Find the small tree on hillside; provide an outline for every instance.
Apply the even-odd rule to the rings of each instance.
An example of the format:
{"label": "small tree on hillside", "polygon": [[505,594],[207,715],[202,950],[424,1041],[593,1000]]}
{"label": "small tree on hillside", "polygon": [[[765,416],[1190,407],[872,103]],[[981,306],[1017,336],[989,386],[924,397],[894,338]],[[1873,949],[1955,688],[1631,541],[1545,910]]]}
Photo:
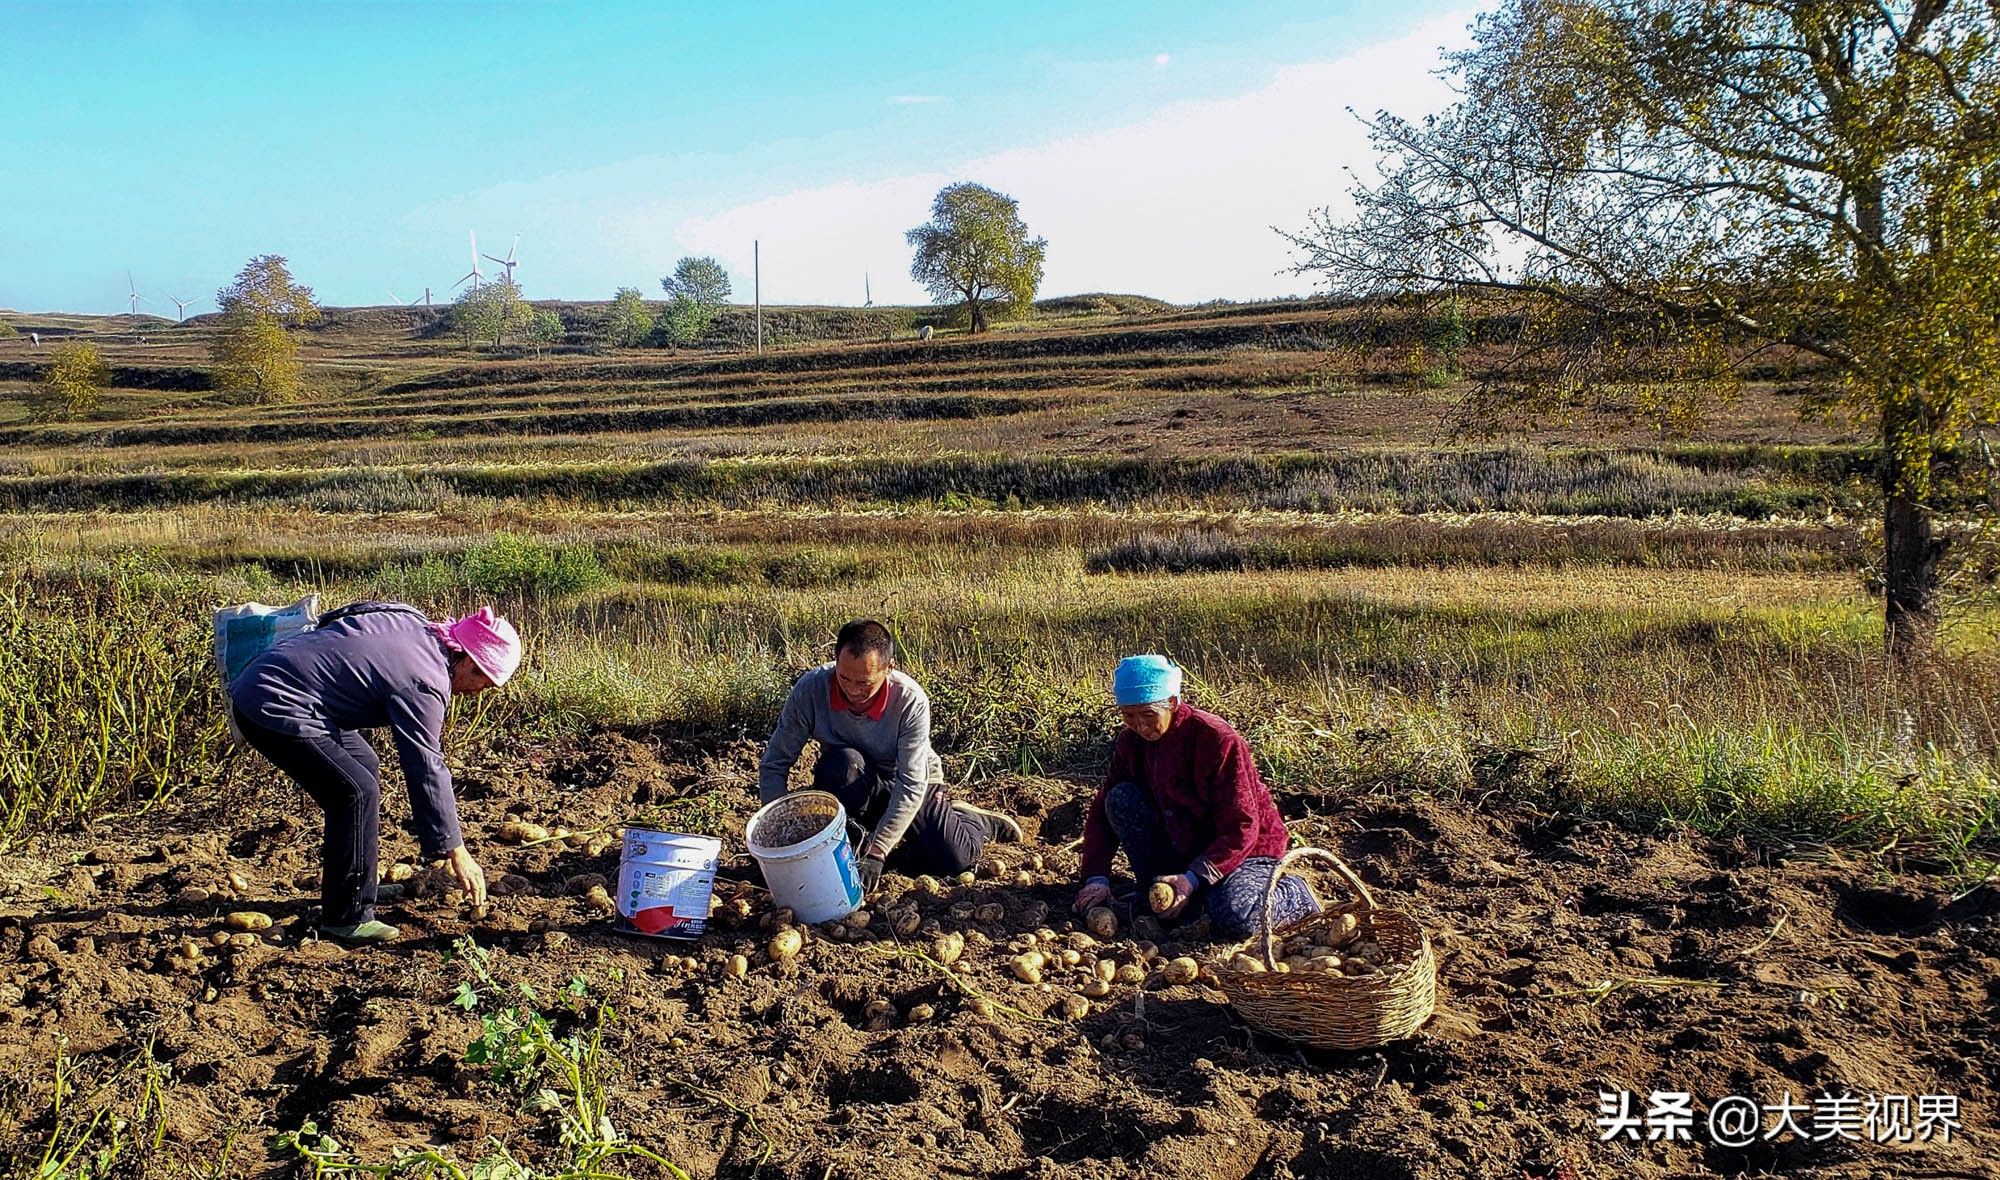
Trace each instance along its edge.
{"label": "small tree on hillside", "polygon": [[531,325],[535,309],[522,299],[519,286],[510,278],[503,277],[462,293],[453,304],[452,323],[469,344],[476,339],[490,339],[493,348],[503,346],[507,335],[521,335]]}
{"label": "small tree on hillside", "polygon": [[0,320],[0,339],[9,339],[18,337],[20,332],[8,321],[4,320]]}
{"label": "small tree on hillside", "polygon": [[543,308],[535,311],[528,328],[529,339],[535,343],[537,358],[541,356],[544,347],[561,342],[565,335],[566,329],[561,317],[555,310]]}
{"label": "small tree on hillside", "polygon": [[662,287],[670,297],[669,304],[658,321],[661,333],[668,342],[677,346],[689,346],[698,342],[711,328],[718,312],[726,303],[731,293],[731,284],[721,264],[711,257],[683,257],[672,274],[662,279]]}
{"label": "small tree on hillside", "polygon": [[647,307],[640,289],[626,287],[618,290],[606,313],[603,330],[606,341],[616,347],[636,347],[650,334],[654,325],[654,313]]}
{"label": "small tree on hillside", "polygon": [[73,341],[62,344],[54,351],[49,365],[28,404],[30,417],[38,421],[68,421],[86,417],[94,412],[111,377],[109,366],[95,346],[86,342]]}
{"label": "small tree on hillside", "polygon": [[220,389],[252,392],[261,401],[293,400],[304,390],[303,368],[298,359],[298,346],[289,329],[317,321],[322,314],[310,288],[293,281],[283,256],[265,255],[251,259],[231,284],[216,293],[222,315],[221,329],[210,349]]}
{"label": "small tree on hillside", "polygon": [[934,199],[930,222],[910,230],[905,237],[916,252],[910,273],[940,303],[963,301],[974,333],[987,328],[986,302],[997,296],[1016,314],[1027,313],[1042,279],[1047,239],[1029,238],[1015,199],[978,184],[963,182],[944,187]]}
{"label": "small tree on hillside", "polygon": [[718,308],[726,304],[732,293],[732,286],[725,270],[714,257],[682,257],[672,274],[661,279],[662,286],[669,297],[685,296],[706,307]]}
{"label": "small tree on hillside", "polygon": [[239,272],[232,284],[217,293],[217,302],[224,315],[260,315],[272,317],[287,326],[299,326],[319,321],[322,313],[311,288],[297,283],[289,273],[286,258],[276,255],[262,255],[254,258]]}
{"label": "small tree on hillside", "polygon": [[298,356],[298,346],[281,323],[269,316],[252,316],[230,327],[218,336],[211,348],[222,388],[250,391],[263,401],[289,401],[304,389],[303,368]]}
{"label": "small tree on hillside", "polygon": [[675,296],[662,311],[656,324],[658,333],[667,344],[677,347],[690,347],[698,343],[713,324],[715,312],[686,296]]}

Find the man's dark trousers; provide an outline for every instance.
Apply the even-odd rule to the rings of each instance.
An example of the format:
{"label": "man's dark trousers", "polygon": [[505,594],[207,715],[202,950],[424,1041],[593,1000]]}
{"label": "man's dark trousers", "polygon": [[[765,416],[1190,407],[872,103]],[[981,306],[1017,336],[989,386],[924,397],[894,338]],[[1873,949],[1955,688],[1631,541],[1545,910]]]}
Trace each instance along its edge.
{"label": "man's dark trousers", "polygon": [[[884,864],[905,875],[953,876],[974,868],[989,837],[987,826],[977,818],[951,809],[944,783],[931,783],[916,817]],[[889,783],[866,763],[864,756],[854,748],[831,746],[823,748],[812,773],[812,787],[838,796],[849,817],[872,831],[886,810],[890,792]]]}

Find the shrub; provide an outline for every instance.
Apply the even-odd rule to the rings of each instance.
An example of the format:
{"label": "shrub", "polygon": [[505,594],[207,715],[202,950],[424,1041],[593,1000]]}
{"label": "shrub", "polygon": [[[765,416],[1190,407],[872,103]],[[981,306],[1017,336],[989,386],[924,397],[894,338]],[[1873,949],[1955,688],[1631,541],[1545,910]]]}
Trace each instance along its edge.
{"label": "shrub", "polygon": [[576,595],[598,588],[606,582],[607,574],[595,553],[588,545],[553,546],[532,538],[500,532],[491,541],[469,548],[461,559],[462,580],[473,589],[496,596],[553,598]]}
{"label": "shrub", "polygon": [[109,367],[96,347],[86,342],[67,342],[57,348],[36,392],[29,399],[29,415],[39,421],[66,421],[88,416],[95,411],[111,376]]}
{"label": "shrub", "polygon": [[684,295],[677,295],[661,314],[658,323],[659,334],[668,344],[678,347],[690,347],[699,342],[713,324],[716,314],[714,309]]}
{"label": "shrub", "polygon": [[874,564],[858,557],[817,549],[802,549],[768,559],[763,566],[764,579],[773,586],[791,589],[811,589],[829,587],[870,579],[879,572]]}
{"label": "shrub", "polygon": [[737,550],[704,546],[676,546],[665,548],[628,543],[605,546],[601,551],[602,559],[611,573],[628,580],[683,585],[732,585],[756,580],[749,557]]}
{"label": "shrub", "polygon": [[603,324],[604,337],[608,343],[618,347],[634,347],[641,343],[653,329],[653,317],[646,305],[641,290],[627,287],[619,289],[607,310]]}
{"label": "shrub", "polygon": [[375,592],[379,597],[433,608],[449,600],[461,584],[459,575],[444,558],[436,554],[429,554],[417,563],[404,562],[386,566],[374,580]]}

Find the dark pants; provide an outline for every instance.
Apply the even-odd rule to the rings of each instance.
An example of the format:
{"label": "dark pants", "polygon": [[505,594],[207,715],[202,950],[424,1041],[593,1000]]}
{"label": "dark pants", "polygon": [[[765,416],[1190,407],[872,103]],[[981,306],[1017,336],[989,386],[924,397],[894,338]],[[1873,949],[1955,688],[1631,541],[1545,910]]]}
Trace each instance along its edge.
{"label": "dark pants", "polygon": [[[975,868],[988,837],[987,827],[977,819],[952,811],[944,784],[933,782],[903,838],[886,859],[885,866],[907,875],[928,874],[950,877]],[[824,747],[814,767],[812,786],[838,796],[849,817],[872,830],[886,812],[891,788],[856,749],[830,746]]]}
{"label": "dark pants", "polygon": [[245,739],[312,797],[325,813],[322,852],[322,926],[347,926],[373,919],[377,891],[380,820],[379,760],[367,742],[355,731],[338,731],[330,737],[299,737],[267,729],[237,709],[234,716]]}
{"label": "dark pants", "polygon": [[[1176,855],[1167,836],[1164,824],[1146,790],[1131,782],[1114,785],[1106,794],[1106,817],[1126,854],[1142,897],[1155,878],[1183,873],[1189,869],[1189,858]],[[1231,940],[1245,939],[1261,928],[1264,895],[1278,861],[1269,857],[1251,857],[1213,886],[1201,884],[1179,919],[1184,921],[1198,902],[1205,905],[1215,936]],[[1276,927],[1319,911],[1320,907],[1304,880],[1289,875],[1279,883],[1272,907],[1272,923]],[[1143,899],[1134,905],[1145,913]]]}

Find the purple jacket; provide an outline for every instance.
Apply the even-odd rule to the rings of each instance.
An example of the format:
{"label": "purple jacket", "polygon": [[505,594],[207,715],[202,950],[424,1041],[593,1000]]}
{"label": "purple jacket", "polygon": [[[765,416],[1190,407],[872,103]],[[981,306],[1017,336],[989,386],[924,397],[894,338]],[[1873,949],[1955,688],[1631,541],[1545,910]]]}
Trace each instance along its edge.
{"label": "purple jacket", "polygon": [[1118,735],[1106,779],[1090,804],[1084,828],[1081,862],[1081,878],[1108,876],[1118,841],[1106,815],[1105,792],[1119,783],[1130,782],[1145,790],[1160,814],[1169,843],[1197,877],[1213,886],[1251,857],[1281,857],[1290,840],[1271,793],[1261,779],[1246,741],[1223,719],[1182,702],[1161,740],[1149,743],[1128,728]]}
{"label": "purple jacket", "polygon": [[398,604],[370,603],[360,612],[294,637],[261,654],[242,669],[228,689],[234,706],[251,721],[275,732],[305,738],[336,736],[341,731],[389,727],[410,797],[417,835],[427,857],[438,857],[463,844],[452,783],[442,755],[442,733],[451,693],[447,651],[422,612]]}

